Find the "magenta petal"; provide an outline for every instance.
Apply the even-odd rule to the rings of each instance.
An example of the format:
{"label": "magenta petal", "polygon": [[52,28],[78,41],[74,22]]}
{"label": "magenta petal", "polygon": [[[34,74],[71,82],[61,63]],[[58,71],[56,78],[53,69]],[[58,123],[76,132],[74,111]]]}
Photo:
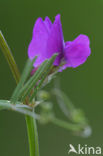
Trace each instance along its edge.
{"label": "magenta petal", "polygon": [[33,36],[28,48],[28,55],[30,59],[32,59],[36,56],[38,56],[38,58],[34,65],[35,66],[37,66],[41,64],[45,59],[47,54],[46,55],[46,50],[48,35],[49,35],[48,26],[43,22],[42,18],[38,18],[34,26],[33,32]]}
{"label": "magenta petal", "polygon": [[90,54],[91,54],[90,43],[89,38],[85,35],[79,35],[74,41],[70,42],[66,42],[65,44],[65,48],[64,52],[65,58],[66,63],[63,68],[66,69],[64,68],[71,67],[75,68],[77,67],[85,62]]}
{"label": "magenta petal", "polygon": [[54,63],[54,65],[58,66],[60,63],[61,59],[63,56],[63,49],[64,51],[63,42],[63,35],[61,22],[60,17],[60,15],[57,15],[55,18],[55,20],[52,26],[50,34],[47,41],[47,55],[49,59],[54,53],[58,53],[58,55]]}
{"label": "magenta petal", "polygon": [[44,21],[45,24],[49,32],[51,30],[52,24],[51,19],[50,21],[49,17],[46,17]]}
{"label": "magenta petal", "polygon": [[34,26],[33,32],[33,36],[31,41],[29,45],[28,51],[28,55],[30,59],[32,59],[36,56],[38,56],[37,60],[34,65],[36,67],[41,64],[44,60],[49,58],[55,53],[59,53],[59,54],[56,59],[54,63],[54,65],[59,65],[61,60],[61,58],[63,55],[63,38],[62,27],[60,19],[60,15],[57,15],[53,24],[51,22],[49,18],[47,16],[43,22],[42,18],[38,18]]}

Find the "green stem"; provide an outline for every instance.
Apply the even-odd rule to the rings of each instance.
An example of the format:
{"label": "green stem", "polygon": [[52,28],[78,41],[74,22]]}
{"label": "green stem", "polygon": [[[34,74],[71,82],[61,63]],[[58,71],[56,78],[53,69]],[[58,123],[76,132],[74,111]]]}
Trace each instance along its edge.
{"label": "green stem", "polygon": [[26,122],[27,126],[28,136],[29,144],[30,156],[39,156],[39,150],[38,135],[36,121],[35,119],[29,116],[26,116]]}
{"label": "green stem", "polygon": [[[36,121],[33,117],[27,116],[26,117],[26,121],[28,133],[29,142],[30,152],[30,156],[39,156],[39,151],[38,138],[38,134],[37,130]],[[16,63],[14,58],[8,45],[1,31],[0,32],[0,47],[8,63],[13,75],[16,82],[18,85],[18,83],[20,79],[20,74]],[[26,104],[28,104],[27,102],[29,101],[26,101]]]}
{"label": "green stem", "polygon": [[17,66],[14,58],[8,45],[1,31],[0,32],[0,47],[9,65],[12,73],[14,77],[14,78],[16,81],[16,83],[18,83],[20,78],[20,74]]}

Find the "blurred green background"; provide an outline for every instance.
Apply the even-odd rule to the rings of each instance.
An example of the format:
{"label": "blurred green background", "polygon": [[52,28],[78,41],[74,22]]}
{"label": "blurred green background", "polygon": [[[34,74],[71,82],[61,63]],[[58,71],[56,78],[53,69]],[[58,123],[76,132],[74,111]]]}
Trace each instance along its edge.
{"label": "blurred green background", "polygon": [[[38,127],[39,131],[39,135],[40,149],[41,156],[68,156],[68,147],[70,143],[77,147],[77,144],[92,146],[103,146],[103,126],[102,122],[103,116],[103,0],[42,0],[0,0],[0,27],[10,46],[13,52],[13,54],[21,71],[22,71],[24,65],[27,58],[27,48],[32,36],[32,31],[35,20],[39,17],[49,16],[53,21],[56,14],[60,13],[61,15],[63,29],[65,41],[69,40],[73,40],[76,36],[82,33],[88,35],[91,41],[92,55],[89,57],[87,62],[81,66],[75,69],[68,69],[64,71],[60,74],[60,79],[62,88],[74,103],[77,108],[82,108],[88,118],[93,130],[92,136],[86,139],[74,136],[68,131],[50,124],[45,126],[39,125]],[[4,111],[0,113],[0,156],[29,156],[26,129],[25,121],[24,116],[16,113]],[[0,50],[0,99],[9,99],[12,92],[16,85],[5,59]],[[61,113],[56,107],[57,113]]]}

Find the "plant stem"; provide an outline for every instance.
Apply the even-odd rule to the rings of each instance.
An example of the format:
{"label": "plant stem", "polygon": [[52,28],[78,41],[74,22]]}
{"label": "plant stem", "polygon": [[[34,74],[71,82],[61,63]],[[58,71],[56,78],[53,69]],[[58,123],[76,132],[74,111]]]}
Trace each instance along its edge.
{"label": "plant stem", "polygon": [[0,47],[8,63],[14,78],[16,82],[17,83],[18,83],[20,78],[20,74],[17,66],[14,58],[8,45],[1,31],[0,32]]}
{"label": "plant stem", "polygon": [[27,128],[28,136],[29,144],[30,156],[39,156],[39,150],[38,135],[36,121],[35,119],[29,116],[26,116],[26,120]]}
{"label": "plant stem", "polygon": [[[29,142],[30,152],[30,156],[39,156],[39,150],[38,139],[38,135],[36,121],[33,117],[27,116],[26,117],[27,130],[28,134]],[[13,75],[16,82],[18,85],[18,83],[20,79],[20,74],[16,63],[14,58],[8,45],[1,31],[0,32],[0,47],[8,63]],[[26,104],[28,104],[28,102],[26,99]]]}

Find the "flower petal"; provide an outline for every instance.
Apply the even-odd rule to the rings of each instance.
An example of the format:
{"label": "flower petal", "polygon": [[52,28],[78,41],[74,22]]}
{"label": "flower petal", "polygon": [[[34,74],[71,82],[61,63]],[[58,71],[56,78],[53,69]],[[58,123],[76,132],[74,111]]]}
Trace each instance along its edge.
{"label": "flower petal", "polygon": [[48,18],[50,17],[46,17],[44,22],[46,26],[48,29],[48,31],[50,31],[52,26],[52,23],[50,19]]}
{"label": "flower petal", "polygon": [[65,44],[65,48],[64,52],[65,58],[66,63],[63,68],[64,69],[68,67],[76,68],[77,67],[85,62],[90,54],[91,54],[91,50],[89,44],[90,46],[90,43],[89,38],[85,35],[79,35],[74,41],[70,42],[66,42]]}
{"label": "flower petal", "polygon": [[48,25],[47,21],[43,22],[42,18],[38,18],[34,26],[33,32],[33,36],[28,48],[28,55],[30,59],[32,59],[36,56],[39,56],[36,61],[34,65],[35,66],[37,66],[41,64],[44,60],[46,56],[47,38],[48,40],[49,30],[51,29],[48,29]]}
{"label": "flower petal", "polygon": [[54,65],[58,66],[60,63],[61,59],[63,56],[63,51],[64,49],[63,44],[64,40],[63,37],[62,26],[60,18],[60,15],[57,15],[55,18],[55,20],[52,26],[51,30],[47,43],[47,55],[49,59],[53,54],[57,52],[58,54],[59,52],[59,54],[56,59],[54,63]]}
{"label": "flower petal", "polygon": [[33,33],[32,41],[30,42],[28,50],[28,54],[30,59],[32,59],[36,56],[39,56],[34,64],[35,68],[36,67],[41,64],[44,60],[49,58],[55,53],[59,53],[59,54],[56,59],[54,63],[54,65],[59,65],[62,57],[63,57],[63,38],[62,27],[60,19],[60,15],[57,15],[53,24],[51,22],[49,18],[47,16],[43,22],[42,18],[38,18],[34,26]]}

